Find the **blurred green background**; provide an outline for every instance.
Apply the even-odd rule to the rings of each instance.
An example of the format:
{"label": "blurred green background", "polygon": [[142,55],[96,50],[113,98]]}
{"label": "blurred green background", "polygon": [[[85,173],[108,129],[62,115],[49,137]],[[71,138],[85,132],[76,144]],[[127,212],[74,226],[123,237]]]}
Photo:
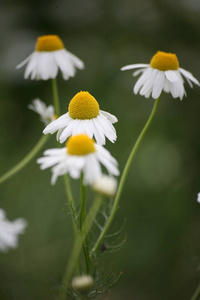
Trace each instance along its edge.
{"label": "blurred green background", "polygon": [[[16,70],[15,66],[27,57],[33,50],[37,37],[46,34],[58,34],[64,42],[66,48],[84,61],[86,67],[84,71],[78,71],[76,77],[65,82],[59,73],[58,82],[62,112],[66,111],[70,99],[80,90],[88,90],[99,102],[100,108],[116,115],[119,121],[115,126],[118,134],[117,142],[113,145],[108,141],[106,146],[117,159],[122,170],[132,146],[147,119],[153,105],[153,100],[134,95],[132,89],[136,79],[131,76],[132,71],[120,72],[122,66],[133,63],[148,63],[157,50],[176,53],[179,59],[180,66],[192,72],[200,80],[200,0],[139,0],[79,0],[7,1],[3,0],[0,5],[0,41],[0,94],[1,98],[0,113],[0,174],[6,172],[29,152],[41,136],[43,125],[35,113],[27,109],[27,105],[37,96],[49,105],[53,101],[50,81],[32,81],[23,79],[24,70]],[[127,236],[127,241],[120,251],[106,258],[107,262],[114,264],[115,273],[124,272],[120,282],[112,290],[106,299],[149,300],[189,300],[200,279],[199,267],[200,263],[200,207],[196,200],[197,194],[200,190],[200,124],[199,120],[200,104],[200,89],[196,86],[192,91],[186,83],[187,98],[181,101],[166,94],[162,95],[160,106],[153,123],[139,149],[129,173],[114,225],[119,226],[127,219],[123,234]],[[66,198],[62,178],[54,187],[50,185],[50,171],[41,171],[34,159],[24,170],[0,186],[0,207],[4,208],[10,220],[20,217],[27,219],[28,225],[26,232],[19,240],[19,248],[0,255],[0,276],[1,300],[50,300],[57,285],[62,276],[72,247],[73,239],[71,219],[62,209],[66,207]],[[53,136],[44,149],[54,147],[55,141]],[[78,182],[73,182],[73,188],[77,189]]]}

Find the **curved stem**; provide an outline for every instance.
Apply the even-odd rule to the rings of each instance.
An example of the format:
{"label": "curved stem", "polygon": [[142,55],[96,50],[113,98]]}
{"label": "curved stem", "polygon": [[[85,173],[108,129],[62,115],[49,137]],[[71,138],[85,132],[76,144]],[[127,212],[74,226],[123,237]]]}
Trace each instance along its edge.
{"label": "curved stem", "polygon": [[129,156],[123,171],[118,188],[117,192],[109,218],[104,229],[101,233],[97,241],[92,250],[90,255],[90,259],[96,251],[102,241],[112,222],[116,212],[118,205],[119,201],[123,188],[127,175],[133,159],[138,148],[146,132],[152,121],[158,107],[160,99],[160,96],[157,100],[156,98],[153,108],[149,117],[146,123],[136,141]]}
{"label": "curved stem", "polygon": [[92,206],[89,211],[85,220],[83,223],[83,236],[79,233],[75,241],[69,261],[66,269],[65,272],[62,283],[62,288],[59,295],[58,300],[65,300],[66,298],[67,291],[69,280],[70,280],[75,266],[80,254],[82,246],[82,242],[86,239],[85,238],[89,231],[92,225],[93,220],[94,220],[102,202],[102,196],[98,195],[96,199],[94,201]]}
{"label": "curved stem", "polygon": [[199,299],[200,295],[200,282],[196,289],[191,299],[191,300],[195,300]]}
{"label": "curved stem", "polygon": [[60,115],[60,110],[59,99],[57,85],[56,79],[54,79],[56,78],[52,79],[52,84],[53,96],[55,111],[56,116],[59,117]]}
{"label": "curved stem", "polygon": [[38,142],[30,152],[16,165],[8,171],[3,175],[0,178],[0,184],[2,183],[13,176],[25,167],[37,154],[45,144],[47,141],[50,135],[45,135],[47,136],[42,136]]}

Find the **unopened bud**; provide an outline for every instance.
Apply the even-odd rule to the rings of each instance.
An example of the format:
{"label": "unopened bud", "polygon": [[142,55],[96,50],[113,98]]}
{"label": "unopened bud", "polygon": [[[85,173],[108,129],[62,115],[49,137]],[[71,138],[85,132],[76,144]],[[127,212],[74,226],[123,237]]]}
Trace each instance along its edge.
{"label": "unopened bud", "polygon": [[74,290],[82,295],[86,295],[89,290],[93,284],[93,278],[89,275],[84,275],[80,276],[77,276],[73,278],[72,282],[72,286]]}
{"label": "unopened bud", "polygon": [[95,183],[94,183],[92,187],[94,191],[105,196],[111,197],[115,195],[117,188],[117,180],[113,177],[106,175],[102,175],[101,177],[97,179]]}

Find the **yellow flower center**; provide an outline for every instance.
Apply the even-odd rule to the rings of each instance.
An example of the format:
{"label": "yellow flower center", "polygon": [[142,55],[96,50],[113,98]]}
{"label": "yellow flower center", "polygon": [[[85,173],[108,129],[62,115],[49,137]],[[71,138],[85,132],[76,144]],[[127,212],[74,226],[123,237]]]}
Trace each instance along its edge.
{"label": "yellow flower center", "polygon": [[87,135],[83,134],[79,135],[73,136],[71,136],[66,143],[67,153],[73,155],[87,155],[87,154],[95,152],[94,140],[89,138]]}
{"label": "yellow flower center", "polygon": [[62,40],[56,35],[43,35],[45,36],[38,37],[35,48],[35,50],[41,52],[43,51],[48,52],[64,49],[64,46]]}
{"label": "yellow flower center", "polygon": [[152,58],[150,64],[151,67],[155,69],[157,69],[161,71],[174,70],[178,70],[179,66],[179,64],[177,56],[175,54],[163,52],[162,51],[158,51]]}
{"label": "yellow flower center", "polygon": [[70,117],[74,119],[89,119],[96,118],[99,114],[99,105],[95,98],[88,92],[82,91],[81,91],[74,96],[70,102],[69,105],[68,109]]}

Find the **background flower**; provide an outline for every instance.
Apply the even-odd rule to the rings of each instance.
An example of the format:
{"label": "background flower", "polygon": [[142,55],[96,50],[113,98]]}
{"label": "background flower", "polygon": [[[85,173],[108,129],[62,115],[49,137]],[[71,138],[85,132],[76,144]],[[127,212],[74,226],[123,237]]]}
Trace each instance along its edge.
{"label": "background flower", "polygon": [[18,235],[23,234],[27,225],[27,222],[23,219],[17,219],[14,221],[12,221],[12,222],[7,219],[6,218],[5,211],[2,209],[0,209],[0,251],[5,252],[6,252],[11,248],[17,248],[18,246]]}
{"label": "background flower", "polygon": [[84,63],[80,59],[70,52],[65,49],[62,40],[56,35],[46,35],[44,36],[38,37],[35,48],[35,51],[16,67],[18,69],[22,67],[27,64],[24,75],[25,79],[29,78],[39,80],[46,80],[52,78],[56,78],[59,68],[62,73],[63,79],[67,80],[75,75],[76,69],[84,69]]}

